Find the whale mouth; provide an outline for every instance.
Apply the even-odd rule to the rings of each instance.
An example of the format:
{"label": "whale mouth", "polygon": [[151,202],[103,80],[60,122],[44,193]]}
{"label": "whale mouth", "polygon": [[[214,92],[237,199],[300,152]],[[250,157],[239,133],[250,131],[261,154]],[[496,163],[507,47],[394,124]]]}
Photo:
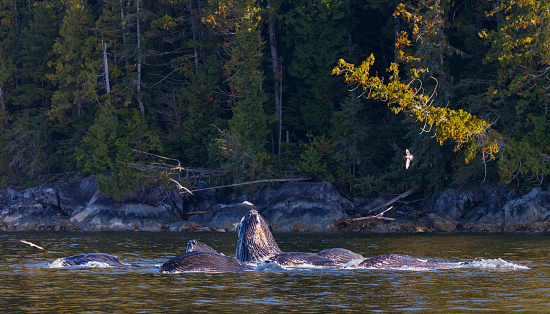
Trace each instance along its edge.
{"label": "whale mouth", "polygon": [[277,254],[284,253],[278,246],[270,230],[268,224],[255,209],[251,209],[240,221],[238,229],[238,238],[235,257],[242,262],[247,263],[259,263]]}

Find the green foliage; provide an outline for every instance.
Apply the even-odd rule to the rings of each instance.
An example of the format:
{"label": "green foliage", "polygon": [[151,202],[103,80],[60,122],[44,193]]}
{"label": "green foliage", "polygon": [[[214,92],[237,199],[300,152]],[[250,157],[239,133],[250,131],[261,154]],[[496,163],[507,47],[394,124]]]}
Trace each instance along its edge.
{"label": "green foliage", "polygon": [[0,159],[4,165],[2,172],[6,180],[15,185],[22,185],[26,187],[38,184],[40,176],[45,174],[47,167],[46,161],[47,153],[49,153],[48,146],[46,139],[47,134],[43,131],[46,127],[42,116],[32,116],[26,113],[22,116],[20,116],[0,138],[0,142],[4,144]]}
{"label": "green foliage", "polygon": [[292,80],[289,86],[289,92],[292,96],[289,102],[291,108],[286,109],[301,115],[301,121],[295,121],[295,127],[303,133],[312,132],[316,135],[324,133],[329,127],[331,114],[337,107],[340,97],[345,96],[345,91],[339,82],[328,75],[340,56],[350,49],[347,39],[349,32],[346,28],[346,19],[350,17],[349,1],[335,1],[301,0],[292,2],[291,9],[283,15],[283,26],[287,33],[292,35],[286,38],[286,43],[291,49],[291,55],[284,58],[289,60],[288,72]]}
{"label": "green foliage", "polygon": [[216,140],[216,145],[221,152],[222,164],[225,172],[231,174],[236,182],[243,182],[255,179],[263,179],[267,178],[267,174],[263,164],[269,156],[266,154],[258,154],[251,146],[240,143],[238,137],[235,133],[231,133],[220,130],[220,136]]}
{"label": "green foliage", "polygon": [[498,19],[499,27],[493,31],[483,30],[480,34],[490,46],[485,62],[495,65],[497,79],[489,89],[487,94],[491,108],[501,117],[495,127],[503,137],[506,146],[499,161],[499,168],[502,180],[507,183],[515,179],[519,182],[528,181],[538,184],[542,183],[542,178],[550,173],[550,167],[548,166],[550,141],[547,130],[549,126],[548,117],[548,107],[550,103],[548,72],[550,65],[550,31],[548,27],[550,20],[550,4],[546,1],[521,1],[510,0],[502,2],[487,15]]}
{"label": "green foliage", "polygon": [[347,82],[361,87],[368,98],[377,99],[388,103],[394,113],[404,112],[424,124],[423,131],[428,132],[433,128],[436,134],[436,141],[442,145],[445,141],[450,139],[455,142],[455,151],[474,140],[478,140],[478,144],[483,144],[491,156],[498,151],[497,143],[487,141],[486,132],[490,125],[482,120],[461,109],[457,110],[434,106],[432,96],[423,94],[420,87],[414,87],[418,82],[420,72],[427,71],[424,69],[418,70],[414,68],[410,70],[411,80],[406,83],[401,81],[397,64],[392,63],[388,71],[391,75],[385,84],[383,78],[376,76],[370,76],[370,69],[374,62],[374,56],[372,55],[357,68],[341,59],[338,66],[334,69],[333,74],[339,75],[344,74]]}
{"label": "green foliage", "polygon": [[70,4],[60,30],[60,37],[56,41],[53,47],[53,51],[57,56],[57,60],[47,63],[56,69],[56,74],[47,74],[46,77],[59,87],[51,98],[52,105],[48,115],[55,120],[64,121],[73,116],[79,116],[86,105],[92,104],[98,97],[96,89],[98,73],[101,66],[100,46],[97,37],[92,36],[90,29],[94,26],[86,6],[82,5],[80,1],[74,0]]}
{"label": "green foliage", "polygon": [[[91,1],[0,1],[0,186],[31,186],[62,174],[96,174],[103,192],[118,199],[142,186],[167,177],[129,167],[142,162],[132,149],[156,153],[180,160],[184,166],[222,168],[237,182],[277,177],[284,171],[300,172],[318,180],[330,181],[348,195],[398,194],[415,185],[423,191],[486,180],[520,184],[542,184],[549,173],[550,141],[548,131],[550,37],[548,1],[521,0],[443,1],[320,0],[244,1],[231,0]],[[275,93],[282,97],[282,150],[278,153],[279,126],[275,122]],[[416,157],[408,170],[404,168],[404,151],[407,147]],[[279,59],[272,60],[269,42],[275,45]],[[344,81],[329,72],[346,76]],[[281,91],[274,82],[283,82]]]}
{"label": "green foliage", "polygon": [[323,136],[313,138],[312,144],[305,145],[305,151],[301,154],[299,162],[297,166],[297,170],[301,171],[313,177],[317,181],[334,182],[335,178],[329,166],[330,158],[332,154],[332,148],[329,141]]}
{"label": "green foliage", "polygon": [[137,108],[129,109],[125,108],[117,109],[108,103],[99,108],[99,113],[94,124],[90,128],[89,132],[84,137],[81,144],[77,149],[76,157],[79,163],[79,168],[88,173],[99,174],[98,181],[101,191],[106,195],[118,199],[149,182],[156,182],[157,178],[152,178],[146,174],[130,169],[137,160],[132,149],[143,151],[154,151],[160,149],[160,144],[157,137],[151,130]]}
{"label": "green foliage", "polygon": [[[218,3],[209,18],[209,23],[223,35],[224,40],[222,44],[229,53],[223,65],[227,96],[229,105],[231,106],[232,116],[228,122],[229,130],[228,137],[236,136],[231,142],[242,146],[242,151],[252,159],[251,165],[257,164],[261,165],[269,159],[265,146],[267,142],[267,135],[270,131],[269,126],[273,121],[273,117],[268,116],[264,109],[264,105],[267,99],[261,88],[264,79],[261,67],[261,48],[264,43],[260,37],[257,28],[260,21],[259,8],[255,1],[230,1],[223,3]],[[252,179],[256,178],[255,171],[245,171],[237,175]],[[239,152],[235,157],[227,159],[238,161],[242,159]],[[229,149],[223,153],[227,155],[240,150]]]}

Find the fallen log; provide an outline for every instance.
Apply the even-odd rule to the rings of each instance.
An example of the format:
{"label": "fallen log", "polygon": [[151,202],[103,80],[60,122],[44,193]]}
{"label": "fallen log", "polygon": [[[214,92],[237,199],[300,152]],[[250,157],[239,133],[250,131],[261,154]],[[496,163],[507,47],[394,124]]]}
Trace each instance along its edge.
{"label": "fallen log", "polygon": [[394,207],[392,206],[387,209],[379,214],[375,215],[368,216],[356,218],[344,219],[341,221],[347,224],[349,224],[353,222],[371,219],[391,220],[395,220],[395,218],[383,217],[383,214],[392,209]]}
{"label": "fallen log", "polygon": [[413,193],[417,188],[412,188],[399,195],[398,196],[382,205],[370,210],[368,213],[371,213],[381,208],[385,208],[387,208],[380,213],[376,215],[371,215],[363,217],[355,218],[341,219],[337,224],[344,227],[354,222],[373,219],[386,220],[392,221],[396,219],[382,216],[387,212],[393,208],[393,205],[388,208],[386,207],[400,200],[401,199],[406,197]]}
{"label": "fallen log", "polygon": [[297,177],[295,178],[291,178],[273,179],[269,179],[250,181],[246,182],[227,185],[216,186],[198,189],[194,189],[190,191],[192,192],[207,190],[223,188],[240,186],[247,185],[265,183],[274,183],[287,182],[306,181],[311,179],[308,177]]}

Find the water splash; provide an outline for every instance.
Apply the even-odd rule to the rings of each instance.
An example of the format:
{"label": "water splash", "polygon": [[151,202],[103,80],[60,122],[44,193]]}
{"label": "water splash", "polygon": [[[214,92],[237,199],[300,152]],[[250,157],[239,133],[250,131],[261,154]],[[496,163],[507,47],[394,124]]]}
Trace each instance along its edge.
{"label": "water splash", "polygon": [[71,266],[64,264],[65,260],[65,258],[58,258],[58,259],[52,262],[48,265],[48,268],[80,268],[84,267],[91,268],[107,268],[112,267],[114,266],[108,264],[108,263],[97,261],[90,261],[80,265],[73,265]]}
{"label": "water splash", "polygon": [[495,259],[487,259],[477,258],[467,262],[463,262],[463,267],[471,268],[492,269],[520,270],[530,269],[529,267],[499,258]]}

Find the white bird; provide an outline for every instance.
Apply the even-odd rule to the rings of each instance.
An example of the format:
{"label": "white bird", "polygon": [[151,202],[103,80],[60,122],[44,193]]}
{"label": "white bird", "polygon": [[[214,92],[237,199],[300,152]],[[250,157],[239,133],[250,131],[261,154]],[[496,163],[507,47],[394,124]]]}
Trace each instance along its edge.
{"label": "white bird", "polygon": [[183,186],[177,181],[171,178],[168,179],[176,183],[178,187],[180,190],[184,190],[192,195],[194,195],[190,190]]}
{"label": "white bird", "polygon": [[412,160],[414,159],[414,156],[410,153],[408,149],[406,149],[405,154],[406,162],[405,166],[407,170],[408,169]]}
{"label": "white bird", "polygon": [[39,249],[43,250],[45,249],[31,242],[23,240],[19,240],[20,242],[31,246],[31,247],[35,247]]}

